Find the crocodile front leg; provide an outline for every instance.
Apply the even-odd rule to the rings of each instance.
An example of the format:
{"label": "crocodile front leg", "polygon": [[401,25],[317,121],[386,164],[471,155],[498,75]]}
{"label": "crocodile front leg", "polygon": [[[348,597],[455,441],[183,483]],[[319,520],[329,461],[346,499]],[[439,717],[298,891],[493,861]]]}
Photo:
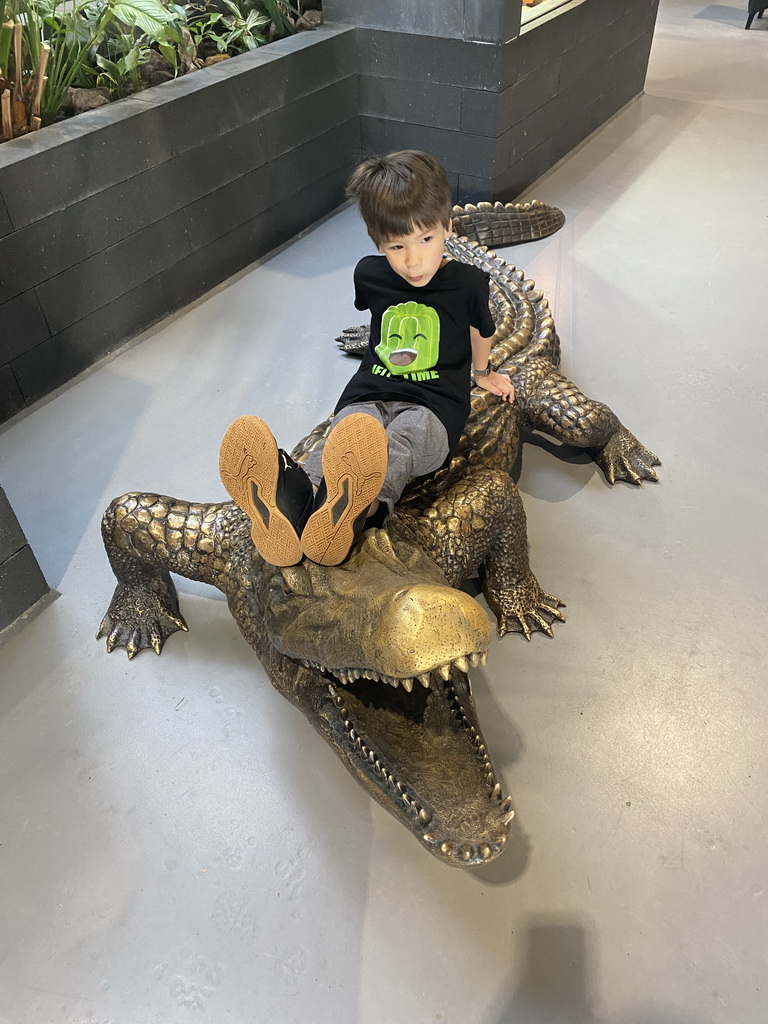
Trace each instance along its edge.
{"label": "crocodile front leg", "polygon": [[565,621],[560,609],[564,602],[542,590],[529,565],[525,512],[519,493],[511,477],[501,470],[477,469],[470,472],[421,513],[407,509],[416,518],[409,520],[419,542],[442,569],[451,585],[457,586],[483,564],[486,572],[483,590],[487,601],[497,618],[499,635],[509,632],[520,632],[529,640],[533,631],[541,631],[553,637],[552,624],[555,620]]}
{"label": "crocodile front leg", "polygon": [[229,545],[227,538],[240,526],[238,512],[231,504],[202,504],[182,502],[168,496],[133,492],[115,499],[105,513],[102,522],[102,534],[109,561],[118,582],[111,602],[97,633],[97,638],[106,637],[108,652],[122,646],[131,659],[141,650],[151,648],[159,654],[167,638],[179,630],[187,630],[170,572],[213,585],[226,592],[229,579],[227,549]]}
{"label": "crocodile front leg", "polygon": [[511,373],[516,389],[518,406],[528,427],[549,434],[564,443],[587,449],[611,485],[620,480],[639,485],[644,480],[658,481],[653,465],[660,465],[660,459],[641,444],[606,405],[588,398],[549,361],[535,358]]}

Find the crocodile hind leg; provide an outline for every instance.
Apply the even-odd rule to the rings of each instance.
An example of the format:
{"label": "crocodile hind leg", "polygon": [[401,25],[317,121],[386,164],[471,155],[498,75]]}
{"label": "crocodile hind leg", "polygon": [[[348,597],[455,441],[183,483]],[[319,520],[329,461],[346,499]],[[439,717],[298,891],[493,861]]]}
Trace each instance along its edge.
{"label": "crocodile hind leg", "polygon": [[516,388],[518,405],[528,427],[549,434],[564,443],[587,449],[611,485],[620,480],[639,485],[645,480],[657,481],[658,477],[653,467],[660,464],[660,459],[643,445],[619,420],[608,406],[588,398],[549,361],[537,358],[511,374]]}
{"label": "crocodile hind leg", "polygon": [[229,515],[237,515],[233,506],[189,504],[164,495],[132,493],[114,499],[102,518],[102,535],[109,561],[118,582],[110,604],[97,633],[97,638],[106,637],[107,650],[123,647],[131,659],[141,650],[152,648],[159,654],[169,636],[179,630],[187,630],[170,572],[220,587],[225,564],[221,547],[220,514],[229,508]]}
{"label": "crocodile hind leg", "polygon": [[419,541],[442,569],[451,585],[457,586],[483,564],[486,571],[483,589],[487,602],[497,617],[499,636],[509,632],[520,632],[528,639],[535,630],[553,637],[552,624],[555,620],[565,621],[560,609],[564,602],[542,590],[529,565],[525,511],[519,493],[511,477],[501,470],[476,469],[436,499],[430,507],[419,514],[411,509]]}

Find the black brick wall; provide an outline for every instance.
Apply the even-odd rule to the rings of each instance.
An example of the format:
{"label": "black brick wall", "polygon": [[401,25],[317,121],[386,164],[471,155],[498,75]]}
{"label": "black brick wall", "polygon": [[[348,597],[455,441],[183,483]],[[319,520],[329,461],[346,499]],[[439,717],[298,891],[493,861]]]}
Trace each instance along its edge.
{"label": "black brick wall", "polygon": [[[366,27],[358,30],[362,143],[367,154],[403,147],[429,148],[451,171],[458,203],[492,199],[512,200],[642,90],[659,0],[576,0],[517,31],[486,14],[486,24],[497,30],[480,43],[461,18],[458,4],[446,5],[440,24],[427,36],[424,13],[398,17],[394,9],[401,5],[370,0],[326,0],[326,6],[354,9],[362,4]],[[517,5],[494,0],[502,13]]]}
{"label": "black brick wall", "polygon": [[4,492],[0,486],[0,633],[46,594],[49,589]]}
{"label": "black brick wall", "polygon": [[329,212],[343,200],[343,185],[360,151],[358,83],[353,29],[325,27],[278,43],[0,147],[0,422],[57,388],[146,327],[189,302]]}

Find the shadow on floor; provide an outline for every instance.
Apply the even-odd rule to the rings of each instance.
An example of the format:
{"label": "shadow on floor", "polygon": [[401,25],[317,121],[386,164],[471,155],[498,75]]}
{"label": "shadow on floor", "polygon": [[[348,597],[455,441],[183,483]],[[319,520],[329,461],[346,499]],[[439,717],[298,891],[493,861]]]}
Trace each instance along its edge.
{"label": "shadow on floor", "polygon": [[[508,995],[501,995],[502,1005],[487,1019],[495,1024],[568,1024],[604,1024],[605,1018],[600,1014],[597,1005],[600,976],[596,934],[579,920],[553,915],[536,915],[530,917],[518,939],[521,946],[522,978],[517,970]],[[664,1011],[649,1006],[630,1009],[621,1019],[628,1024],[705,1024],[688,1015],[681,1016],[677,1010]],[[631,960],[627,955],[627,970],[632,971]]]}
{"label": "shadow on floor", "polygon": [[712,21],[744,28],[747,19],[746,2],[743,11],[732,7],[720,4],[711,4],[693,17],[697,20],[703,20]]}

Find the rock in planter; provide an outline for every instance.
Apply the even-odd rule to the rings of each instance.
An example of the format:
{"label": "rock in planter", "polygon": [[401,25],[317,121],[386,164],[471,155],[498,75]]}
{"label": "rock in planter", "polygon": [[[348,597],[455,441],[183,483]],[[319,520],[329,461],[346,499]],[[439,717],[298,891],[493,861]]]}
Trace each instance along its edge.
{"label": "rock in planter", "polygon": [[323,23],[323,16],[322,11],[311,9],[305,11],[305,13],[297,19],[295,24],[297,31],[313,30]]}
{"label": "rock in planter", "polygon": [[102,88],[91,89],[70,87],[62,104],[62,109],[65,113],[75,115],[86,112],[107,104],[112,100],[108,89]]}
{"label": "rock in planter", "polygon": [[150,50],[150,57],[148,61],[137,68],[138,75],[143,85],[147,88],[158,85],[171,80],[175,77],[173,68],[169,61],[156,50]]}

